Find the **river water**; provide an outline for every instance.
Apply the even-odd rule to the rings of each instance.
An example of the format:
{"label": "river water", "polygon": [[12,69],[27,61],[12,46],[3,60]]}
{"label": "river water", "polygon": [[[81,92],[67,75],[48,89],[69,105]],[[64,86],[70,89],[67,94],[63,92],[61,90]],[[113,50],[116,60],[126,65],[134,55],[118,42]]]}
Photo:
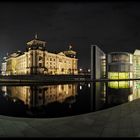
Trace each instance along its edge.
{"label": "river water", "polygon": [[77,115],[96,111],[112,107],[121,104],[132,101],[140,97],[140,81],[115,81],[111,82],[106,82],[76,83],[69,83],[48,85],[40,84],[42,85],[37,84],[15,85],[4,85],[0,86],[0,115],[12,116],[16,117],[37,118],[49,118],[69,116]]}

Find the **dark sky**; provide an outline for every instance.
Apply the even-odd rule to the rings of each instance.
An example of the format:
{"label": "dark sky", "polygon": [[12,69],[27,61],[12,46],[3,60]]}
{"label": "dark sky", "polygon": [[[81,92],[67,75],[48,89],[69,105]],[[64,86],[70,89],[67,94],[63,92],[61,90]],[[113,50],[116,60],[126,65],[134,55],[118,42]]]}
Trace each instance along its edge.
{"label": "dark sky", "polygon": [[77,51],[77,56],[79,60],[79,67],[90,67],[90,44],[96,44],[106,53],[113,51],[127,51],[133,53],[135,49],[140,49],[140,2],[51,2],[45,2],[15,3],[1,2],[0,5],[0,63],[7,52],[10,53],[18,50],[25,51],[26,47],[26,42],[34,38],[34,35],[37,31],[39,39],[46,40],[47,44],[47,50],[51,52],[56,52],[62,51],[67,49],[69,43],[73,43],[73,49]]}

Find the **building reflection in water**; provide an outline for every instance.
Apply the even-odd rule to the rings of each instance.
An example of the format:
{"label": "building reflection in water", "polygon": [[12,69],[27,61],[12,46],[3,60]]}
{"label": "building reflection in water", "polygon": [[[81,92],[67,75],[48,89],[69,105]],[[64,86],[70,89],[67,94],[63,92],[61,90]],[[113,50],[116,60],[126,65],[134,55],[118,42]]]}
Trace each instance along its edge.
{"label": "building reflection in water", "polygon": [[138,81],[113,81],[109,82],[102,82],[80,83],[76,83],[56,85],[46,85],[42,86],[38,85],[32,86],[1,86],[0,103],[0,111],[1,115],[15,116],[20,117],[57,117],[74,115],[91,112],[103,109],[110,107],[140,98],[140,82]]}
{"label": "building reflection in water", "polygon": [[112,82],[108,82],[108,89],[107,89],[108,91],[106,92],[107,96],[107,104],[110,106],[112,106],[124,103],[135,100],[136,99],[140,98],[140,81],[114,81]]}
{"label": "building reflection in water", "polygon": [[[77,84],[65,84],[63,85],[56,85],[38,86],[4,86],[2,87],[2,91],[4,91],[4,95],[8,93],[8,97],[9,95],[13,100],[14,101],[19,100],[23,101],[26,106],[27,104],[29,108],[34,107],[50,104],[49,103],[57,102],[61,103],[65,101],[67,99],[72,96],[73,97],[77,94]],[[69,98],[72,100],[75,98],[71,98]],[[70,103],[72,102],[71,100]]]}
{"label": "building reflection in water", "polygon": [[106,103],[106,83],[102,82],[91,82],[91,92],[90,96],[91,94],[90,100],[91,98],[91,111],[95,110],[99,110],[104,108],[104,104]]}
{"label": "building reflection in water", "polygon": [[[13,108],[11,107],[13,104],[17,106],[20,104],[16,104],[20,102],[24,108],[21,109],[23,113],[23,116],[25,116],[29,117],[29,115],[33,115],[31,117],[35,116],[36,118],[37,114],[40,118],[40,113],[44,113],[46,117],[56,117],[73,115],[85,113],[102,109],[105,102],[105,92],[104,83],[71,83],[73,84],[52,85],[38,86],[40,85],[32,86],[2,86],[2,89],[1,87],[3,97],[8,99],[7,104],[8,108],[12,111],[13,109],[13,114],[11,112],[11,116],[19,116],[19,114],[13,115],[14,114],[14,106]],[[9,104],[9,100],[12,101],[12,105],[8,106]],[[91,94],[91,89],[94,90]],[[0,99],[1,101],[1,96]],[[20,111],[20,106],[19,109]],[[2,114],[1,110],[0,111]]]}
{"label": "building reflection in water", "polygon": [[98,110],[102,108],[106,108],[125,103],[140,98],[140,81],[113,81],[109,82],[101,82],[91,83],[91,103],[94,103],[94,99],[95,101],[95,105],[91,106],[91,110]]}

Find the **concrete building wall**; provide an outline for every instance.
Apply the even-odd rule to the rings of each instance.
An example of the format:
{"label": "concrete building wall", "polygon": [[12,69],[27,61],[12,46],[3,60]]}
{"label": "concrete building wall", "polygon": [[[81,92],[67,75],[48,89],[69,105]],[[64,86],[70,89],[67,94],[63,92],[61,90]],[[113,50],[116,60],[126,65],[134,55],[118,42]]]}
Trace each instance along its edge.
{"label": "concrete building wall", "polygon": [[106,74],[106,56],[104,52],[97,46],[95,45],[96,46],[92,46],[91,49],[91,79],[100,79],[105,78]]}

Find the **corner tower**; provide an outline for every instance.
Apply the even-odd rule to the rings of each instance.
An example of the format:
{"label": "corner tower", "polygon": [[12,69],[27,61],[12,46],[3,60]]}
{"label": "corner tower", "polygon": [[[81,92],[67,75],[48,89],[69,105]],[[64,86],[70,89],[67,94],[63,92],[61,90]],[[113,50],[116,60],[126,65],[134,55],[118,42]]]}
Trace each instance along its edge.
{"label": "corner tower", "polygon": [[67,57],[71,58],[71,62],[72,66],[70,70],[69,68],[69,73],[72,74],[78,74],[78,68],[77,70],[78,66],[78,59],[76,57],[76,51],[74,51],[72,46],[70,43],[69,45],[68,48],[69,46],[68,50],[63,52]]}

